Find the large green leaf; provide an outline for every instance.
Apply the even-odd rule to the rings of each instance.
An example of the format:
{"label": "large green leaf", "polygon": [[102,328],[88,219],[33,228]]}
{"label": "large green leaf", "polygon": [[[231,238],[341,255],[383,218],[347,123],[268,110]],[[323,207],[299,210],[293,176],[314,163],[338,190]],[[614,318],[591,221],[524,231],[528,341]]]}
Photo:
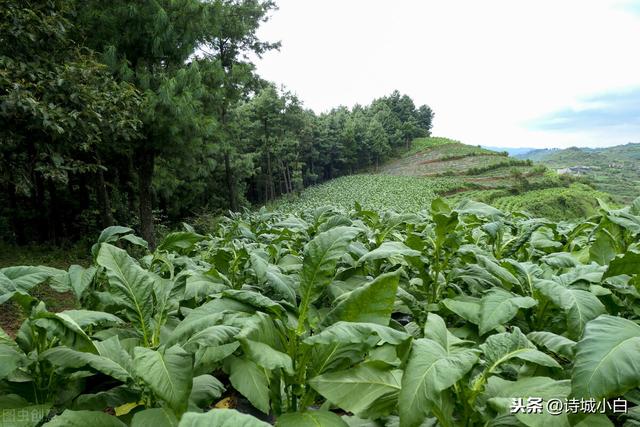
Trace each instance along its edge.
{"label": "large green leaf", "polygon": [[394,306],[399,279],[399,270],[398,272],[388,273],[379,276],[371,282],[352,291],[340,297],[340,301],[332,311],[327,316],[325,323],[330,324],[340,321],[377,323],[375,324],[388,325]]}
{"label": "large green leaf", "polygon": [[169,233],[156,249],[160,251],[172,251],[184,254],[186,254],[194,248],[197,243],[205,239],[205,237],[196,233],[187,231],[180,232]]}
{"label": "large green leaf", "polygon": [[518,284],[518,280],[509,270],[502,266],[492,259],[486,256],[479,254],[475,254],[478,265],[484,270],[499,280],[502,285],[506,288],[511,289],[513,286]]}
{"label": "large green leaf", "polygon": [[70,281],[70,285],[74,293],[78,299],[83,296],[85,290],[89,287],[93,280],[97,270],[97,268],[93,266],[88,267],[86,269],[78,265],[73,265],[69,267],[68,273]]}
{"label": "large green leaf", "polygon": [[362,360],[366,350],[370,346],[367,342],[351,343],[332,342],[328,344],[323,344],[315,343],[312,348],[311,364],[310,369],[310,375],[314,376],[333,371],[349,367]]}
{"label": "large green leaf", "polygon": [[390,414],[396,406],[401,386],[402,370],[390,369],[386,366],[369,363],[359,365],[354,368],[341,371],[332,372],[312,378],[309,382],[314,389],[329,401],[340,408],[360,416],[376,419]]}
{"label": "large green leaf", "polygon": [[586,323],[604,313],[606,313],[606,309],[596,296],[589,292],[583,290],[570,288],[550,280],[536,280],[534,285],[537,290],[554,304],[564,310],[566,316],[568,329],[572,337],[578,338],[582,335]]}
{"label": "large green leaf", "polygon": [[54,366],[67,369],[77,369],[85,367],[90,367],[95,370],[104,374],[110,376],[123,382],[127,382],[131,378],[128,370],[116,362],[108,358],[103,356],[85,352],[77,351],[67,347],[59,346],[45,351],[41,354],[41,358],[48,361]]}
{"label": "large green leaf", "polygon": [[269,262],[253,251],[250,255],[251,264],[256,275],[259,281],[268,283],[271,287],[275,295],[288,302],[295,304],[296,300],[296,294],[293,280],[288,276],[282,273],[279,267],[269,263]]}
{"label": "large green leaf", "polygon": [[281,315],[283,312],[283,308],[281,305],[260,293],[246,290],[235,290],[232,289],[223,291],[223,296],[236,300],[256,308],[260,310],[272,313],[276,315]]}
{"label": "large green leaf", "polygon": [[146,427],[150,426],[157,427],[176,427],[178,424],[178,420],[174,414],[167,408],[149,408],[135,413],[131,421],[131,427]]}
{"label": "large green leaf", "polygon": [[129,319],[138,326],[146,343],[150,341],[152,332],[150,323],[154,307],[153,288],[154,276],[139,266],[125,251],[107,243],[103,243],[97,257],[97,263],[105,268],[111,290],[124,301]]}
{"label": "large green leaf", "polygon": [[637,323],[622,318],[607,315],[603,315],[588,323],[583,338],[576,345],[575,361],[572,376],[572,394],[578,397],[587,397],[598,398],[615,396],[640,385],[640,327]]}
{"label": "large green leaf", "polygon": [[495,372],[498,367],[502,364],[513,359],[518,359],[548,367],[561,368],[557,361],[548,355],[538,350],[516,326],[513,330],[514,331],[491,335],[486,340],[480,347],[484,353],[485,361],[487,365],[486,372],[489,373]]}
{"label": "large green leaf", "polygon": [[428,414],[430,409],[439,402],[441,392],[452,386],[471,370],[478,359],[479,354],[478,350],[452,346],[445,348],[433,339],[419,339],[414,341],[413,345],[402,380],[402,387],[399,398],[400,426],[405,427],[420,426]]}
{"label": "large green leaf", "polygon": [[66,273],[62,270],[44,266],[13,266],[0,269],[0,273],[13,282],[16,287],[24,290],[28,290],[39,284],[43,283],[49,278]]}
{"label": "large green leaf", "polygon": [[480,321],[480,311],[481,303],[479,298],[467,296],[462,296],[450,299],[450,298],[445,299],[441,302],[447,309],[456,314],[465,320],[474,324],[478,325]]}
{"label": "large green leaf", "polygon": [[234,357],[228,359],[229,379],[234,388],[247,398],[256,408],[265,413],[269,413],[269,378],[265,369],[260,367],[252,361]]}
{"label": "large green leaf", "polygon": [[193,384],[189,400],[198,407],[206,407],[212,403],[213,401],[221,396],[225,389],[224,385],[216,378],[211,375],[205,374],[193,378]]}
{"label": "large green leaf", "polygon": [[186,410],[192,386],[192,366],[193,362],[192,356],[176,344],[163,352],[137,346],[134,351],[134,365],[136,374],[146,383],[156,396],[162,399],[179,415]]}
{"label": "large green leaf", "polygon": [[235,410],[229,409],[215,409],[205,413],[195,413],[191,412],[184,414],[178,426],[181,427],[266,427],[271,427],[271,425],[249,415],[241,413]]}
{"label": "large green leaf", "polygon": [[240,347],[240,343],[236,341],[231,343],[221,345],[209,346],[204,346],[198,349],[195,354],[194,369],[194,374],[198,375],[211,372],[218,367],[219,363],[232,354]]}
{"label": "large green leaf", "polygon": [[465,199],[456,207],[456,211],[461,215],[474,215],[480,217],[486,217],[493,218],[497,217],[504,216],[503,212],[493,207],[483,203],[474,201],[469,199]]}
{"label": "large green leaf", "polygon": [[569,268],[574,267],[578,264],[576,260],[570,253],[564,252],[555,252],[541,257],[540,261],[550,266],[561,269],[562,268]]}
{"label": "large green leaf", "polygon": [[110,359],[120,366],[132,376],[134,375],[133,360],[131,355],[120,341],[117,335],[99,342],[95,342],[95,346],[100,356]]}
{"label": "large green leaf", "polygon": [[499,326],[504,325],[516,315],[519,309],[530,308],[537,304],[536,300],[530,297],[524,297],[516,295],[502,289],[497,288],[491,290],[481,299],[479,331],[481,336]]}
{"label": "large green leaf", "polygon": [[94,343],[79,325],[69,316],[63,312],[59,313],[51,313],[46,311],[42,311],[34,315],[33,324],[47,331],[48,336],[57,338],[59,342],[68,347],[81,351],[95,353],[97,352]]}
{"label": "large green leaf", "polygon": [[424,332],[424,337],[434,341],[441,345],[447,352],[451,350],[454,345],[462,344],[462,340],[457,337],[448,331],[444,319],[435,313],[428,313],[427,320],[425,323]]}
{"label": "large green leaf", "polygon": [[509,414],[513,406],[513,399],[518,398],[522,399],[525,405],[529,397],[543,398],[542,411],[539,413],[528,413],[521,411],[514,415],[523,425],[530,427],[570,427],[567,414],[553,414],[548,412],[545,403],[552,399],[558,399],[564,402],[570,391],[570,384],[568,380],[559,381],[545,377],[527,377],[514,381],[508,381],[498,377],[492,377],[488,381],[485,391],[485,397],[490,405],[502,414]]}
{"label": "large green leaf", "polygon": [[596,238],[589,250],[590,260],[596,262],[601,265],[608,265],[611,260],[615,258],[617,252],[616,247],[616,243],[610,233],[609,233],[604,230],[601,230],[596,233]]}
{"label": "large green leaf", "polygon": [[404,256],[417,257],[421,255],[420,252],[412,249],[400,242],[393,241],[391,242],[384,242],[377,248],[365,254],[358,260],[358,264],[371,260],[376,260],[389,258],[393,257]]}
{"label": "large green leaf", "polygon": [[640,274],[640,252],[630,249],[621,256],[614,258],[610,263],[602,279],[609,277],[624,274],[631,275]]}
{"label": "large green leaf", "polygon": [[193,352],[197,351],[198,348],[209,347],[227,344],[233,341],[235,336],[240,330],[239,328],[225,325],[214,325],[196,332],[184,341],[183,348],[188,351]]}
{"label": "large green leaf", "polygon": [[197,272],[188,276],[186,282],[184,297],[185,300],[194,299],[197,301],[201,301],[205,297],[219,293],[228,288],[227,285],[220,280],[208,274]]}
{"label": "large green leaf", "polygon": [[300,283],[299,292],[301,297],[300,308],[300,316],[302,319],[298,332],[302,332],[303,324],[309,305],[319,297],[330,282],[335,272],[337,261],[344,255],[346,248],[359,232],[358,228],[339,226],[320,233],[305,246],[303,264],[300,274]]}
{"label": "large green leaf", "polygon": [[67,273],[54,277],[50,285],[55,289],[62,292],[67,291],[72,291],[78,300],[83,297],[84,293],[93,281],[96,273],[98,269],[94,265],[87,268],[77,265],[71,265]]}
{"label": "large green leaf", "polygon": [[2,380],[12,373],[15,369],[19,367],[22,361],[26,359],[25,355],[16,347],[0,341],[0,380]]}
{"label": "large green leaf", "polygon": [[29,290],[38,285],[45,282],[53,277],[66,274],[64,271],[42,266],[17,266],[13,267],[0,268],[0,305],[12,298],[14,294],[19,293],[27,294]]}
{"label": "large green leaf", "polygon": [[89,426],[96,427],[127,427],[124,423],[117,418],[104,412],[96,411],[77,411],[65,410],[62,414],[55,417],[47,423],[45,423],[43,427],[85,427]]}
{"label": "large green leaf", "polygon": [[66,310],[60,313],[62,313],[72,319],[77,324],[84,329],[90,326],[110,326],[124,323],[120,318],[112,314],[100,311],[84,310]]}
{"label": "large green leaf", "polygon": [[270,370],[282,369],[290,375],[294,374],[292,358],[289,355],[283,352],[276,350],[269,345],[262,342],[245,339],[240,339],[245,354],[260,366]]}
{"label": "large green leaf", "polygon": [[327,411],[309,411],[294,413],[287,413],[279,416],[276,425],[278,427],[349,427],[347,423],[340,418],[337,414]]}
{"label": "large green leaf", "polygon": [[320,333],[307,338],[303,342],[309,345],[320,344],[345,343],[362,343],[366,341],[374,335],[378,337],[380,342],[384,342],[396,345],[401,344],[412,338],[409,334],[384,326],[371,323],[367,323],[345,322],[341,321],[334,324],[325,329]]}
{"label": "large green leaf", "polygon": [[[221,324],[224,318],[223,313],[216,313],[218,312],[207,315],[199,316],[194,316],[190,315],[180,322],[176,328],[162,341],[164,345],[171,346],[177,344],[182,344],[186,342],[197,334],[209,328],[217,327],[215,328],[225,336],[228,332],[223,332],[229,327]],[[237,333],[237,328],[232,329]]]}
{"label": "large green leaf", "polygon": [[546,331],[535,331],[528,334],[527,338],[537,345],[546,348],[552,352],[571,360],[573,359],[576,342],[569,339],[563,336]]}

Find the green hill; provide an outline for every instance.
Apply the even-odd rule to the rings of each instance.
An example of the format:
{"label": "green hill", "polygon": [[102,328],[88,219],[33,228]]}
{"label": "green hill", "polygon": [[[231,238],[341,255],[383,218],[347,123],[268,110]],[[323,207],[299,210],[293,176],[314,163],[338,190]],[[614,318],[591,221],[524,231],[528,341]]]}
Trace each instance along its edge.
{"label": "green hill", "polygon": [[613,196],[615,200],[621,203],[629,203],[640,194],[640,143],[629,143],[629,144],[603,148],[583,148],[573,147],[562,150],[554,149],[536,150],[517,157],[538,162],[563,174],[584,177],[594,184],[596,188]]}
{"label": "green hill", "polygon": [[470,199],[493,204],[507,210],[523,210],[535,215],[556,219],[562,219],[589,216],[597,211],[597,197],[608,199],[607,195],[596,191],[571,175],[561,175],[543,165],[536,165],[530,160],[511,157],[505,152],[497,152],[446,138],[431,137],[415,139],[411,148],[397,158],[386,163],[378,169],[355,175],[341,177],[306,189],[298,196],[280,199],[270,207],[277,210],[294,212],[330,205],[347,208],[357,202],[365,208],[415,212],[426,208],[435,197],[444,197],[455,203]]}

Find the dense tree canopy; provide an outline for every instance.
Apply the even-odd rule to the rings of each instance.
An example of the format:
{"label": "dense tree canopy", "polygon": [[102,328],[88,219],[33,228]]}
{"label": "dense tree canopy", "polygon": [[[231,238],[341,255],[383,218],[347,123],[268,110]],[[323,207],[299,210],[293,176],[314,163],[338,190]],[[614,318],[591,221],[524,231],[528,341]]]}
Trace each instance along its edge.
{"label": "dense tree canopy", "polygon": [[338,107],[319,115],[307,109],[292,92],[260,79],[250,58],[278,48],[279,44],[258,39],[257,30],[276,7],[271,0],[198,0],[88,1],[58,0],[36,1],[2,0],[0,31],[0,238],[20,243],[70,239],[115,223],[135,226],[153,247],[155,222],[175,222],[202,211],[220,212],[263,203],[337,176],[377,167],[382,161],[406,148],[412,139],[430,133],[433,114],[428,106],[417,107],[411,98],[396,91],[365,106]]}

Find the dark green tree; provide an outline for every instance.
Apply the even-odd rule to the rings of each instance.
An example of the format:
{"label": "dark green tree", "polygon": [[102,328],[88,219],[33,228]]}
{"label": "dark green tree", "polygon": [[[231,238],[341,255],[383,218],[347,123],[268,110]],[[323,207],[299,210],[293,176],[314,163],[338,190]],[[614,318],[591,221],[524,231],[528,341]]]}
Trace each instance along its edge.
{"label": "dark green tree", "polygon": [[[89,194],[94,189],[104,226],[111,223],[111,212],[104,182],[101,153],[121,143],[138,138],[140,99],[138,92],[129,84],[116,82],[106,68],[97,61],[91,51],[80,46],[72,37],[74,28],[69,18],[74,12],[71,2],[59,0],[37,1],[19,1],[5,0],[0,10],[0,180],[10,212],[14,237],[18,241],[51,239],[55,241],[70,234],[79,221],[78,216],[90,205]],[[31,224],[35,224],[35,229],[30,234]]]}

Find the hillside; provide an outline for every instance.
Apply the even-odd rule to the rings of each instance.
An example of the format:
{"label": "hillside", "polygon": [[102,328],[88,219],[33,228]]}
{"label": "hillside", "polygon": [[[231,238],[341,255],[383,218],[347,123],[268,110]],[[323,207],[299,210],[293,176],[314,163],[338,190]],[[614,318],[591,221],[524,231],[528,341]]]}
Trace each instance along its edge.
{"label": "hillside", "polygon": [[573,147],[563,150],[551,149],[536,150],[516,157],[526,159],[541,163],[563,174],[586,177],[600,190],[610,194],[621,203],[629,203],[640,194],[640,144],[636,143],[603,148],[583,148]]}
{"label": "hillside", "polygon": [[341,177],[307,189],[296,197],[283,198],[271,206],[280,211],[294,212],[329,205],[348,208],[357,202],[367,209],[386,209],[415,212],[425,209],[436,196],[444,196],[454,204],[469,199],[493,204],[505,210],[523,210],[535,215],[556,219],[582,217],[595,214],[597,206],[596,196],[607,200],[606,194],[597,192],[577,179],[567,175],[560,175],[543,165],[535,165],[529,160],[511,157],[505,152],[497,152],[446,138],[432,137],[415,139],[410,150],[369,173]]}
{"label": "hillside", "polygon": [[480,146],[483,148],[494,151],[499,152],[507,152],[511,156],[516,156],[523,155],[536,150],[535,148],[529,147],[508,147],[486,146]]}

